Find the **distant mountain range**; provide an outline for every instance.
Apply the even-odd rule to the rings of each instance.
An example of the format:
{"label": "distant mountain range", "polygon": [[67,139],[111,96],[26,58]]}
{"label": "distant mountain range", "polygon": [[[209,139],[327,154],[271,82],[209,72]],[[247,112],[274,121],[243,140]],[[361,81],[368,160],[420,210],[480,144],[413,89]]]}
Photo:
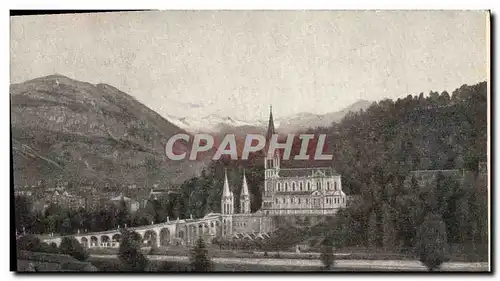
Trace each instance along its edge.
{"label": "distant mountain range", "polygon": [[200,162],[169,161],[165,155],[165,145],[170,136],[184,131],[141,103],[131,96],[109,85],[80,82],[60,75],[50,75],[10,86],[12,147],[14,176],[14,184],[18,186],[43,184],[52,185],[61,182],[70,182],[74,184],[116,187],[131,184],[147,187],[159,182],[163,186],[179,183],[192,176]]}
{"label": "distant mountain range", "polygon": [[[201,119],[179,118],[168,115],[166,119],[144,105],[131,96],[107,84],[92,84],[75,80],[59,75],[53,75],[10,85],[12,147],[14,179],[14,186],[37,185],[53,186],[62,182],[71,182],[72,184],[114,188],[130,185],[149,187],[156,183],[167,186],[180,183],[196,174],[208,163],[209,159],[201,161],[171,161],[165,157],[165,144],[171,136],[178,133],[203,132],[244,134],[265,132],[268,120],[249,122],[233,118],[211,115]],[[325,126],[338,121],[350,111],[357,111],[370,105],[369,101],[360,101],[340,111],[321,115],[308,113],[275,119],[276,126],[280,132],[303,130],[309,127]]]}
{"label": "distant mountain range", "polygon": [[[239,120],[231,117],[223,116],[213,114],[200,118],[165,116],[169,121],[179,127],[185,130],[193,133],[200,132],[214,133],[225,132],[223,133],[234,132],[256,133],[265,131],[268,124],[268,120],[250,121]],[[334,122],[338,122],[349,112],[357,112],[367,108],[373,103],[366,100],[360,100],[339,111],[324,114],[302,113],[297,114],[280,118],[275,118],[275,125],[278,131],[285,133],[307,130],[308,128],[325,127],[329,126]]]}

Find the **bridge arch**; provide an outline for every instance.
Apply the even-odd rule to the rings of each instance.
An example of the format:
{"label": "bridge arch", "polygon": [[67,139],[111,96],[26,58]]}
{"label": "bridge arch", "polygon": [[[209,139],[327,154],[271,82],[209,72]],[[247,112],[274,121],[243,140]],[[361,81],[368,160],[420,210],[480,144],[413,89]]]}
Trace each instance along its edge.
{"label": "bridge arch", "polygon": [[112,242],[120,242],[121,238],[121,234],[119,233],[115,234],[112,236]]}
{"label": "bridge arch", "polygon": [[110,240],[111,240],[109,236],[107,235],[102,235],[100,241],[101,239],[100,243],[101,241],[101,246],[102,246],[106,247],[109,246]]}
{"label": "bridge arch", "polygon": [[189,226],[185,225],[182,226],[178,228],[176,237],[182,240],[183,240],[187,239],[189,230]]}
{"label": "bridge arch", "polygon": [[155,247],[157,246],[157,241],[158,237],[157,233],[153,230],[148,230],[144,232],[143,239],[143,243],[145,243],[148,245],[146,246]]}
{"label": "bridge arch", "polygon": [[97,247],[99,242],[98,243],[98,238],[95,236],[91,236],[90,241],[90,246],[93,247]]}
{"label": "bridge arch", "polygon": [[86,237],[82,237],[80,240],[80,242],[82,246],[82,247],[87,248],[89,247],[89,242],[87,238]]}
{"label": "bridge arch", "polygon": [[167,228],[162,228],[160,231],[160,246],[168,246],[166,245],[170,244],[171,238],[171,234],[169,229]]}

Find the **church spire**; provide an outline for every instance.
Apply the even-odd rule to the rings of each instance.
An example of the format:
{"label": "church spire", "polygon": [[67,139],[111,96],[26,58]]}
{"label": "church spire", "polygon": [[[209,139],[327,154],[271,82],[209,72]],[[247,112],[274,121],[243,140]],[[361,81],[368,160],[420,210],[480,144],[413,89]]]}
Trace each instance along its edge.
{"label": "church spire", "polygon": [[245,214],[250,213],[250,198],[248,188],[245,171],[243,173],[243,180],[240,198],[240,213],[241,213]]}
{"label": "church spire", "polygon": [[266,142],[269,142],[271,139],[271,137],[274,133],[275,135],[275,130],[273,118],[272,111],[272,104],[270,107],[270,113],[269,118],[268,129],[267,133]]}
{"label": "church spire", "polygon": [[225,169],[225,177],[224,181],[223,192],[221,202],[221,213],[224,214],[233,214],[234,210],[233,194],[230,189],[229,186],[227,176],[227,169]]}
{"label": "church spire", "polygon": [[243,175],[243,181],[242,185],[241,196],[248,196],[249,194],[247,182],[245,172],[244,170]]}
{"label": "church spire", "polygon": [[225,177],[223,189],[223,193],[222,195],[223,197],[230,196],[231,196],[231,192],[229,188],[228,180],[227,175],[227,169],[225,169]]}

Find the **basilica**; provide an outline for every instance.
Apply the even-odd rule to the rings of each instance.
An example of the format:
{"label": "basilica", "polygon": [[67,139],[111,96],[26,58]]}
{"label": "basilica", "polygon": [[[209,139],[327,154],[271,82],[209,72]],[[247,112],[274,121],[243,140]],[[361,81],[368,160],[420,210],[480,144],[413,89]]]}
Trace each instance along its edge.
{"label": "basilica", "polygon": [[[258,211],[251,213],[250,208],[250,196],[245,173],[243,178],[241,194],[239,194],[240,206],[239,212],[235,212],[234,207],[235,197],[230,186],[226,174],[225,176],[221,204],[221,212],[223,225],[230,226],[223,229],[223,236],[235,233],[271,232],[276,227],[274,217],[304,217],[333,215],[341,208],[346,208],[346,195],[342,190],[341,175],[335,172],[332,167],[312,168],[282,168],[280,155],[277,151],[272,155],[265,156],[265,178],[262,197],[262,205]],[[275,133],[272,110],[270,114],[267,136],[268,140]]]}

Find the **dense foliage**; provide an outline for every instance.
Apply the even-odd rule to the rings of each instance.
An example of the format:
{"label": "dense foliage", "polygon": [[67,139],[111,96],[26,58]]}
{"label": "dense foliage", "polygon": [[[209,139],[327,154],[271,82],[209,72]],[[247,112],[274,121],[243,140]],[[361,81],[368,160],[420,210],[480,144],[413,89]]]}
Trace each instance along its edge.
{"label": "dense foliage", "polygon": [[320,259],[324,266],[326,270],[329,270],[334,264],[334,259],[335,257],[333,251],[333,245],[332,240],[333,239],[329,238],[323,241],[322,249],[321,250]]}
{"label": "dense foliage", "polygon": [[430,271],[432,271],[439,268],[442,263],[447,259],[448,248],[445,225],[440,215],[433,213],[427,215],[418,232],[417,252],[420,260]]}
{"label": "dense foliage", "polygon": [[46,243],[42,242],[41,242],[39,238],[33,235],[25,235],[27,236],[23,236],[16,240],[16,250],[21,250],[35,252],[57,253],[59,252],[59,250],[55,244],[54,245],[50,245]]}
{"label": "dense foliage", "polygon": [[126,227],[130,227],[151,224],[151,222],[165,222],[168,216],[172,214],[172,198],[177,198],[174,194],[170,197],[167,196],[149,200],[144,208],[140,208],[136,213],[131,214],[123,200],[117,204],[105,204],[95,209],[87,209],[81,208],[76,210],[64,208],[56,204],[51,204],[43,211],[36,211],[32,210],[32,204],[29,197],[21,196],[15,196],[16,212],[15,222],[18,233],[23,233],[23,232],[35,234],[50,233],[65,235],[79,232],[94,232]]}
{"label": "dense foliage", "polygon": [[122,271],[131,271],[135,272],[144,271],[147,267],[148,261],[140,249],[141,237],[138,233],[125,230],[122,230],[122,237],[120,243],[118,257],[121,263]]}
{"label": "dense foliage", "polygon": [[61,243],[59,246],[59,249],[60,253],[69,255],[73,257],[78,260],[83,261],[87,260],[88,256],[88,254],[81,244],[73,237],[63,237]]}
{"label": "dense foliage", "polygon": [[195,247],[191,250],[190,256],[191,270],[197,272],[203,272],[212,271],[213,265],[206,247],[205,242],[202,237],[199,237],[196,242],[196,243]]}

